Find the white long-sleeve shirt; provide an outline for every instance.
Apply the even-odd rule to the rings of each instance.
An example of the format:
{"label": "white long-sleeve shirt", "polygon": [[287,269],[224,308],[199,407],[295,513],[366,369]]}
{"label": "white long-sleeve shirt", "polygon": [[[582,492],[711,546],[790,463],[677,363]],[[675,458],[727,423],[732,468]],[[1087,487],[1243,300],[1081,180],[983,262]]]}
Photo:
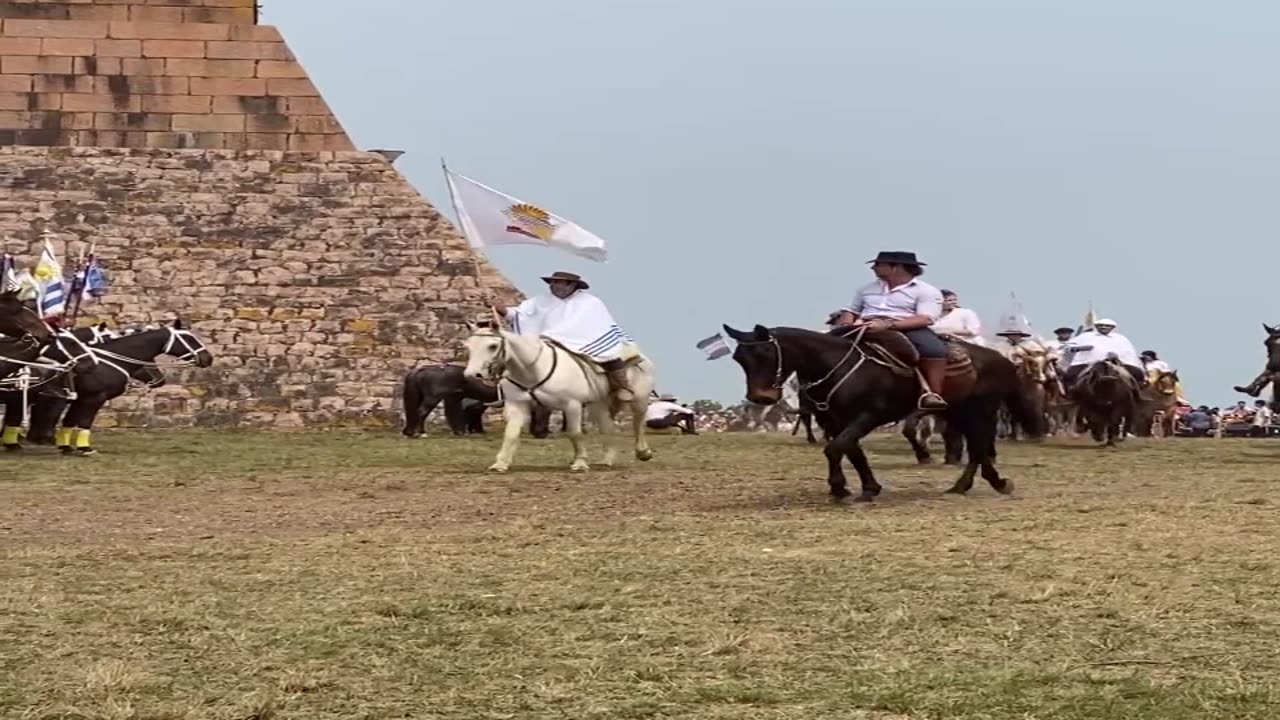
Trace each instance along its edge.
{"label": "white long-sleeve shirt", "polygon": [[982,326],[981,321],[977,313],[969,308],[958,307],[942,315],[931,325],[931,329],[937,334],[948,334],[961,340],[980,345],[985,345],[985,341],[982,336]]}
{"label": "white long-sleeve shirt", "polygon": [[1115,354],[1124,365],[1141,369],[1143,365],[1133,343],[1124,336],[1114,331],[1106,335],[1090,330],[1072,339],[1065,344],[1064,349],[1068,351],[1072,348],[1090,347],[1090,350],[1080,350],[1070,353],[1069,366],[1088,365],[1105,360],[1109,354]]}

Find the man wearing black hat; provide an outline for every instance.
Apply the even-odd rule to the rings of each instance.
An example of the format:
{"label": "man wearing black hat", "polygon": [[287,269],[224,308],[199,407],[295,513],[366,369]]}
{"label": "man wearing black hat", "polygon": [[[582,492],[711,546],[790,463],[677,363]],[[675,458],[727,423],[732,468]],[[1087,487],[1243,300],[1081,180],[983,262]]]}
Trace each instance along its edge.
{"label": "man wearing black hat", "polygon": [[620,356],[624,347],[632,341],[620,328],[603,301],[587,291],[591,286],[577,274],[559,271],[541,278],[549,286],[550,294],[529,298],[515,308],[493,305],[493,311],[511,323],[517,334],[547,337],[575,352],[591,358],[605,370],[611,392],[617,401],[626,402],[632,399],[626,364]]}
{"label": "man wearing black hat", "polygon": [[866,327],[872,331],[895,330],[904,334],[916,348],[920,357],[919,367],[926,383],[919,405],[922,409],[941,410],[948,406],[940,394],[944,384],[946,363],[946,345],[930,327],[941,314],[943,299],[940,290],[919,279],[925,264],[919,261],[914,252],[896,251],[882,251],[870,263],[877,280],[859,289],[850,305],[839,310],[835,324],[841,326]]}

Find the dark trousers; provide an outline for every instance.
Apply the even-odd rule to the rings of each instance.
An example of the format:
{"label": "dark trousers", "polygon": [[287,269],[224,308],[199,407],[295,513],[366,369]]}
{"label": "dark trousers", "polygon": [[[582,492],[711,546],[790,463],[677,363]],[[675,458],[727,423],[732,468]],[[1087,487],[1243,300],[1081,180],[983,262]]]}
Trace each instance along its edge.
{"label": "dark trousers", "polygon": [[646,426],[651,429],[657,430],[666,429],[673,427],[680,427],[683,432],[689,434],[695,434],[694,415],[675,413],[673,412],[664,417],[646,421]]}
{"label": "dark trousers", "polygon": [[[914,345],[921,359],[946,359],[946,342],[930,328],[919,328],[914,330],[900,331]],[[845,337],[855,332],[850,326],[834,326],[827,334]]]}

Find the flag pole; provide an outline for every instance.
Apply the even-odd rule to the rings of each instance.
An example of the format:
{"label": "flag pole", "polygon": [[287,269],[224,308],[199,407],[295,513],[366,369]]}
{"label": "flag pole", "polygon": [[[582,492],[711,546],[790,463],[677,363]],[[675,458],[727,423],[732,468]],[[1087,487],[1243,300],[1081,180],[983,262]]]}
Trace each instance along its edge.
{"label": "flag pole", "polygon": [[472,251],[471,259],[475,273],[477,287],[481,292],[481,298],[492,314],[497,327],[502,327],[502,319],[492,307],[493,298],[491,292],[481,284],[482,274],[479,260],[481,256],[488,262],[488,258],[473,239],[468,236],[465,227],[454,190],[453,183],[444,157],[442,155],[441,164],[451,205],[457,219],[457,227],[460,234],[467,240]]}

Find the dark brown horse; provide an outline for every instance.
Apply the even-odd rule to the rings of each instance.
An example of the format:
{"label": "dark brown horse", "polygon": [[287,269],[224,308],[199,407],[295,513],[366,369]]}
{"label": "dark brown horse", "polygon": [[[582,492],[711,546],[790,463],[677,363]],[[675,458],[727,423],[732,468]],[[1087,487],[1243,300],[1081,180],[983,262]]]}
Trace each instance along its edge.
{"label": "dark brown horse", "polygon": [[1267,351],[1267,359],[1264,371],[1247,386],[1236,386],[1234,390],[1254,397],[1259,397],[1268,384],[1272,384],[1272,395],[1271,406],[1273,410],[1280,412],[1280,385],[1276,382],[1280,377],[1280,329],[1264,324],[1263,328],[1267,334],[1264,344]]}
{"label": "dark brown horse", "polygon": [[1140,400],[1139,389],[1128,371],[1117,358],[1109,358],[1095,363],[1080,374],[1071,393],[1084,417],[1094,439],[1110,447],[1123,440],[1126,431],[1132,432],[1137,419]]}
{"label": "dark brown horse", "polygon": [[[793,373],[799,378],[801,391],[813,400],[819,422],[836,433],[825,445],[830,493],[837,501],[850,495],[841,462],[847,457],[857,471],[862,488],[858,501],[872,501],[881,490],[859,441],[878,427],[904,419],[917,410],[919,383],[912,367],[916,352],[904,336],[895,332],[865,332],[844,338],[796,328],[767,328],[758,324],[752,331],[740,331],[725,325],[725,330],[738,344],[733,356],[745,374],[747,400],[766,405],[781,401],[783,385]],[[1014,366],[992,349],[966,345],[957,353],[959,346],[952,343],[948,383],[943,393],[949,405],[944,415],[949,424],[966,437],[970,462],[948,492],[966,493],[980,467],[982,476],[1000,493],[1012,492],[1012,483],[995,469],[995,413],[1002,404],[1009,404],[1031,434],[1038,434],[1039,422],[1021,397]]]}

